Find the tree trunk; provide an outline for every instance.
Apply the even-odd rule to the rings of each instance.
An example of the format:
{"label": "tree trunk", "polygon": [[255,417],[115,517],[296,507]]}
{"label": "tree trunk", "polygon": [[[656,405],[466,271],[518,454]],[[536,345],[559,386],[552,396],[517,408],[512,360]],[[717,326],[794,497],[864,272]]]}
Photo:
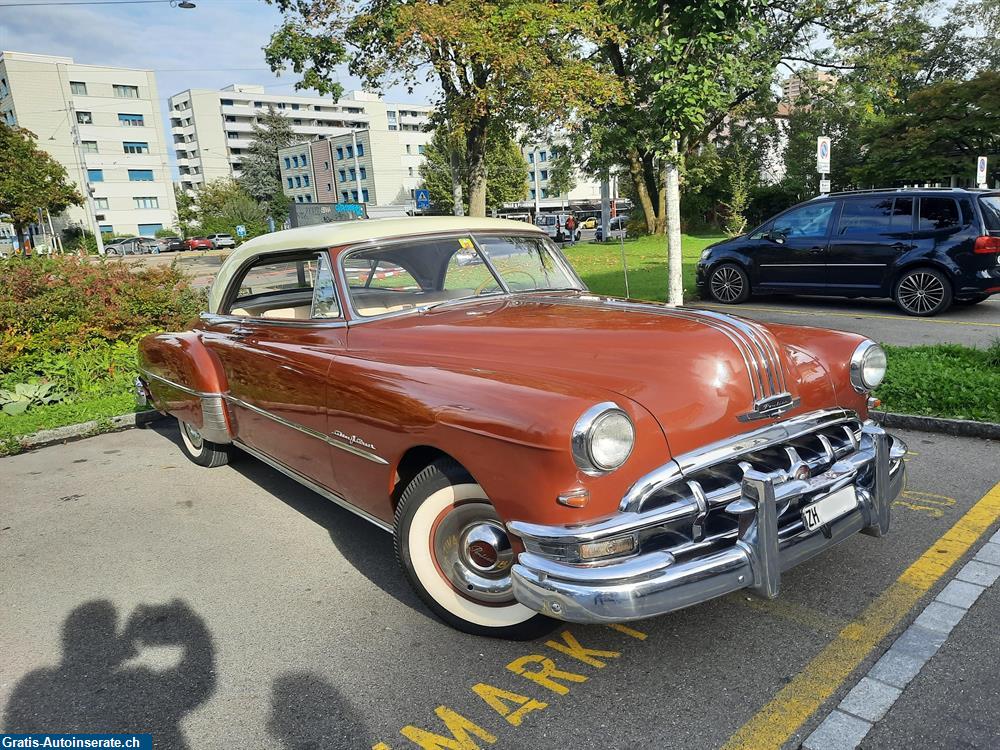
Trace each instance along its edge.
{"label": "tree trunk", "polygon": [[454,140],[449,138],[452,143],[449,149],[451,172],[452,193],[453,203],[453,214],[456,216],[464,216],[463,196],[462,192],[461,169],[461,161],[459,152],[454,146]]}
{"label": "tree trunk", "polygon": [[680,167],[680,152],[678,140],[674,139],[671,143],[669,152],[665,161],[663,189],[664,197],[668,261],[668,288],[667,305],[675,307],[683,304],[683,269],[680,218],[680,193],[679,189]]}
{"label": "tree trunk", "polygon": [[635,192],[639,200],[645,219],[648,231],[652,234],[656,234],[656,216],[648,188],[645,179],[641,157],[635,149],[629,149],[628,156],[629,171]]}
{"label": "tree trunk", "polygon": [[25,254],[25,232],[24,225],[14,222],[14,228],[20,253],[23,255]]}
{"label": "tree trunk", "polygon": [[479,122],[469,128],[466,139],[469,176],[469,215],[473,217],[486,217],[486,196],[487,180],[486,159],[487,139],[486,126],[485,122]]}

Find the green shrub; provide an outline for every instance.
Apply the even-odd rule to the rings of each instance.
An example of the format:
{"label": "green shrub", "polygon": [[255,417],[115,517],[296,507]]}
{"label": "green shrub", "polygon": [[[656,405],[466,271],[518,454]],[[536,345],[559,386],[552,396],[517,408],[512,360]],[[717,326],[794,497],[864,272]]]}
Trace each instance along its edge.
{"label": "green shrub", "polygon": [[5,414],[12,416],[22,414],[31,407],[52,404],[65,400],[66,394],[58,389],[54,383],[42,381],[33,381],[25,383],[18,383],[10,390],[0,389],[0,407]]}

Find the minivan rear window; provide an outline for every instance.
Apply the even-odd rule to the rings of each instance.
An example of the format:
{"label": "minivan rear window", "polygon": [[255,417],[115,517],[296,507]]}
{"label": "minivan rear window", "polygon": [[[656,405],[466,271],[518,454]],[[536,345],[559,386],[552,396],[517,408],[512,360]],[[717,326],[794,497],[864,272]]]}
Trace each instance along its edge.
{"label": "minivan rear window", "polygon": [[984,220],[987,230],[993,232],[1000,231],[1000,195],[989,195],[980,197],[979,201]]}
{"label": "minivan rear window", "polygon": [[918,230],[923,231],[947,229],[961,224],[957,204],[952,198],[930,197],[921,197],[920,202],[920,207],[918,223]]}

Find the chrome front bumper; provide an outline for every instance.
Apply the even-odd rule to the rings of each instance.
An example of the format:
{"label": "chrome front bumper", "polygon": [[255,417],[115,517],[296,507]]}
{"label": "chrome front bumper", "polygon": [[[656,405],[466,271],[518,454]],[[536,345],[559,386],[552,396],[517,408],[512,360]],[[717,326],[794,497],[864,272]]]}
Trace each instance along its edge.
{"label": "chrome front bumper", "polygon": [[[890,506],[904,486],[906,445],[870,422],[862,427],[858,450],[847,459],[837,461],[821,475],[804,481],[788,477],[785,472],[764,473],[750,469],[743,475],[739,500],[726,508],[739,516],[739,525],[730,542],[704,554],[680,561],[668,550],[655,550],[600,564],[567,561],[535,552],[539,538],[567,540],[569,535],[583,542],[594,540],[593,530],[608,527],[608,520],[584,527],[542,527],[510,523],[513,534],[534,535],[512,569],[513,591],[517,600],[531,609],[558,619],[574,622],[597,623],[634,620],[667,613],[742,589],[750,589],[765,598],[775,598],[779,593],[781,573],[859,532],[881,537],[889,530]],[[812,532],[803,526],[794,533],[779,533],[778,509],[783,499],[819,488],[830,493],[850,485],[854,485],[859,503],[855,509]]]}

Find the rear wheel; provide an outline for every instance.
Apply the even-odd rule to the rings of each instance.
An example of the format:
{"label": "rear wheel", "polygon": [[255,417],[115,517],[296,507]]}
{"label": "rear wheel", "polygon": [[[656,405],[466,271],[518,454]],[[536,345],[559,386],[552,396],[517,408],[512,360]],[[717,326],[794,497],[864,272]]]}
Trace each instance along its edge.
{"label": "rear wheel", "polygon": [[948,309],[952,303],[952,291],[950,282],[941,272],[931,268],[919,268],[906,271],[897,281],[894,294],[894,299],[899,308],[909,315],[927,317],[941,313]]}
{"label": "rear wheel", "polygon": [[178,425],[180,430],[182,451],[197,465],[211,468],[227,464],[230,459],[230,450],[228,446],[211,442],[205,439],[197,428],[178,418]]}
{"label": "rear wheel", "polygon": [[710,295],[714,300],[723,304],[739,304],[749,299],[751,291],[749,278],[746,272],[738,265],[731,263],[723,263],[710,271],[708,287]]}
{"label": "rear wheel", "polygon": [[520,640],[531,639],[552,631],[560,623],[535,612],[516,601],[513,595],[510,573],[515,558],[504,525],[480,486],[454,461],[442,459],[435,462],[414,478],[402,495],[395,515],[395,544],[397,557],[412,587],[429,608],[442,620],[456,629],[475,635]]}

